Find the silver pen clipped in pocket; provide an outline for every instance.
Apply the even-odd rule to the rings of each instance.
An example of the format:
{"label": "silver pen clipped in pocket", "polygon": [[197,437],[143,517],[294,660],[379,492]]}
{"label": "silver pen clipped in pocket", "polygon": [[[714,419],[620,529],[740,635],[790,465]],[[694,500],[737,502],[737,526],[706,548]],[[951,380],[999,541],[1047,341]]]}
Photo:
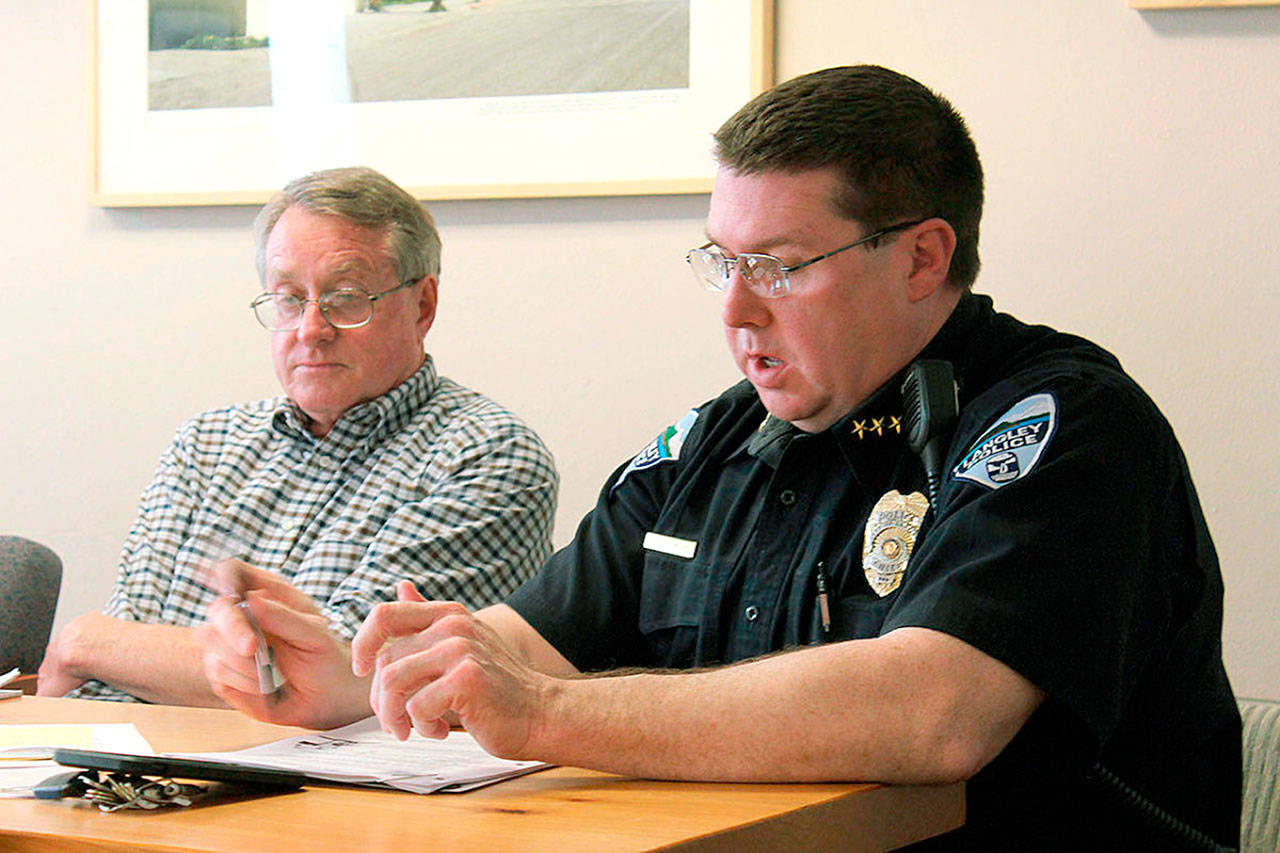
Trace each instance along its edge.
{"label": "silver pen clipped in pocket", "polygon": [[[236,605],[255,634],[256,640],[254,655],[257,672],[259,692],[275,702],[283,697],[286,681],[275,661],[274,653],[245,598],[246,588],[238,568],[229,579],[232,586],[229,594],[238,599]],[[213,564],[226,559],[247,560],[249,550],[247,544],[234,534],[215,529],[204,541],[201,551],[204,558],[206,572],[211,574]]]}

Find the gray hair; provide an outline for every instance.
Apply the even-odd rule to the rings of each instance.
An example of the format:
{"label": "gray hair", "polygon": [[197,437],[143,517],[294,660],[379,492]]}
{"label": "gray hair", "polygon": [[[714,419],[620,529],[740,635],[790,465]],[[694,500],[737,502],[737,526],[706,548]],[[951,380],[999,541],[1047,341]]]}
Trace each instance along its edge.
{"label": "gray hair", "polygon": [[336,216],[366,228],[386,230],[384,249],[395,265],[398,281],[414,281],[428,275],[438,275],[440,270],[441,242],[432,217],[418,201],[384,175],[368,167],[347,167],[316,171],[294,180],[273,196],[256,216],[253,226],[256,264],[260,281],[266,285],[266,246],[271,233],[281,216],[289,209],[296,206],[316,214]]}

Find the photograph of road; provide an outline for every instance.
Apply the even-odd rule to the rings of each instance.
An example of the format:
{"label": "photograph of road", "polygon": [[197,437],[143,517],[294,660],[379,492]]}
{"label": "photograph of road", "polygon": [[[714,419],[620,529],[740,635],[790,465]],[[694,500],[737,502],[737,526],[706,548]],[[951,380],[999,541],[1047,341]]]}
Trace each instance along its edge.
{"label": "photograph of road", "polygon": [[[689,86],[689,0],[421,0],[342,0],[350,9],[342,13],[347,78],[345,92],[355,102],[541,95],[684,88]],[[272,76],[266,0],[150,0],[149,109],[166,110],[270,105]]]}

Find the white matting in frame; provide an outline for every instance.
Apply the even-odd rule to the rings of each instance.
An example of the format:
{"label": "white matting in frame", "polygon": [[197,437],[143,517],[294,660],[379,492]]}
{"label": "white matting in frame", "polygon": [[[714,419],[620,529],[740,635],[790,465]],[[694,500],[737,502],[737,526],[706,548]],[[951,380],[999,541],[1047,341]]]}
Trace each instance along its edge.
{"label": "white matting in frame", "polygon": [[[92,143],[91,204],[106,207],[260,203],[288,180],[315,169],[359,163],[377,168],[422,199],[694,193],[709,191],[715,167],[710,154],[712,131],[747,100],[772,84],[772,0],[688,0],[688,86],[681,88],[358,102],[345,92],[346,63],[333,60],[341,46],[314,25],[319,7],[352,5],[352,0],[256,0],[271,3],[271,106],[149,109],[148,0],[90,0]],[[311,24],[281,25],[301,18],[277,17],[277,10],[301,3],[310,11]],[[556,0],[486,0],[509,10]],[[290,78],[312,82],[295,90],[280,83]]]}

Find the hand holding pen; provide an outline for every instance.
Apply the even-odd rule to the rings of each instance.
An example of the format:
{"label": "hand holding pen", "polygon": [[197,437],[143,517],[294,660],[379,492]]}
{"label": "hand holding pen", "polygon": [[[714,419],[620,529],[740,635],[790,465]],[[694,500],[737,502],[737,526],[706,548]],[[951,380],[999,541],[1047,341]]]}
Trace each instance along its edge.
{"label": "hand holding pen", "polygon": [[198,541],[196,551],[204,556],[205,585],[214,590],[233,599],[240,613],[256,637],[254,655],[257,672],[259,692],[273,700],[279,699],[285,680],[276,664],[274,653],[245,598],[248,587],[245,571],[250,567],[242,560],[248,556],[248,545],[237,535],[224,529],[217,527]]}
{"label": "hand holding pen", "polygon": [[286,680],[277,665],[274,652],[259,624],[246,598],[249,586],[246,582],[247,565],[240,560],[228,558],[220,561],[212,567],[211,585],[233,601],[236,609],[252,631],[256,639],[254,658],[257,671],[258,691],[272,701],[277,701],[282,698]]}
{"label": "hand holding pen", "polygon": [[243,581],[243,575],[239,568],[243,564],[238,561],[231,561],[231,567],[236,580],[234,595],[238,598],[236,605],[254,633],[257,640],[254,654],[258,677],[259,691],[275,700],[280,699],[286,682],[276,664],[274,651],[268,642],[257,621],[245,597],[246,592]]}
{"label": "hand holding pen", "polygon": [[[349,645],[332,628],[330,615],[311,597],[280,576],[236,559],[224,559],[211,566],[207,586],[223,594],[209,605],[205,623],[195,628],[197,642],[202,646],[205,675],[213,692],[229,705],[267,722],[327,729],[369,715],[367,679],[362,683],[352,675]],[[270,642],[271,658],[263,659],[260,654],[264,637]],[[271,692],[267,686],[286,679],[287,687]]]}

